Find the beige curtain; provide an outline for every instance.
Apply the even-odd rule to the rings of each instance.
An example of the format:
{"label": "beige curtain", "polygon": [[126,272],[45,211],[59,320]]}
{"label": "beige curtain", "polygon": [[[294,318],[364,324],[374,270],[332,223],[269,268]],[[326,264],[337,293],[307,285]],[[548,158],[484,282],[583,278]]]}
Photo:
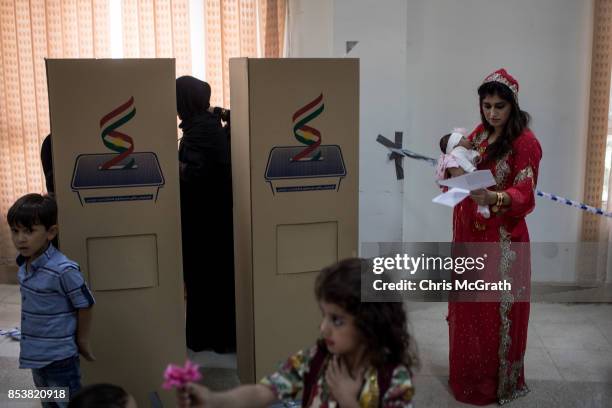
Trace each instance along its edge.
{"label": "beige curtain", "polygon": [[258,52],[256,31],[257,27],[257,0],[207,0],[205,9],[206,33],[206,79],[212,87],[211,105],[230,107],[229,88],[229,59],[236,57],[256,57]]}
{"label": "beige curtain", "polygon": [[[108,0],[0,0],[0,265],[13,265],[15,253],[5,220],[8,209],[17,198],[29,192],[44,192],[44,179],[40,162],[40,146],[43,139],[50,131],[44,58],[111,58],[110,41],[111,18]],[[229,58],[245,56],[282,57],[285,32],[286,0],[206,0],[205,7],[206,45],[205,56],[208,81],[213,89],[212,104],[229,107]],[[189,8],[189,0],[121,0],[123,52],[125,58],[175,57],[177,76],[192,74]]]}
{"label": "beige curtain", "polygon": [[276,0],[259,0],[259,19],[261,40],[262,56],[268,58],[276,58],[282,56],[284,52],[285,23],[287,11],[286,1]]}
{"label": "beige curtain", "polygon": [[[600,281],[606,281],[612,282],[612,218],[606,218],[603,222],[605,223],[604,230],[606,233],[607,242],[605,243],[607,247],[606,256],[606,262],[603,264],[605,273],[602,273],[602,277]],[[612,166],[609,171],[608,184],[608,197],[606,209],[608,212],[612,212]],[[612,151],[611,154],[612,157]]]}
{"label": "beige curtain", "polygon": [[[609,99],[610,92],[612,60],[612,0],[595,0],[595,8],[593,28],[593,41],[589,114],[589,126],[587,140],[587,158],[584,195],[584,202],[598,208],[602,206],[602,194],[604,179],[606,144],[608,129]],[[598,284],[604,282],[606,277],[608,260],[608,245],[610,224],[606,218],[584,212],[582,218],[582,232],[583,250],[578,260],[578,271],[577,280],[586,284]]]}
{"label": "beige curtain", "polygon": [[44,58],[85,58],[109,56],[109,12],[107,0],[46,0],[12,1],[0,0],[0,227],[0,264],[13,264],[15,254],[6,220],[7,210],[18,197],[30,192],[43,192],[45,187],[40,161],[40,147],[42,140],[49,132],[48,104]]}
{"label": "beige curtain", "polygon": [[206,30],[206,79],[212,87],[211,105],[230,107],[229,82],[229,59],[236,57],[282,57],[285,32],[286,0],[206,0],[205,14]]}
{"label": "beige curtain", "polygon": [[122,0],[123,52],[124,58],[176,58],[176,76],[188,75],[192,74],[191,57],[189,13],[189,0]]}

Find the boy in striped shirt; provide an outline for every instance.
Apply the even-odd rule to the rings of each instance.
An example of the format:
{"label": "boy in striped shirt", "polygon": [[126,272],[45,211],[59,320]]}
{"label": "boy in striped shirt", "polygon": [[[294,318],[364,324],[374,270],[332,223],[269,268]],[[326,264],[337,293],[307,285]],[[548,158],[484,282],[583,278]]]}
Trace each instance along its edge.
{"label": "boy in striped shirt", "polygon": [[70,396],[81,388],[80,377],[79,353],[88,361],[95,360],[89,345],[89,335],[91,320],[91,310],[94,303],[93,297],[84,280],[77,263],[69,259],[51,244],[57,233],[57,206],[53,198],[36,194],[27,194],[16,201],[8,211],[7,220],[11,230],[12,241],[19,253],[17,260],[19,267],[18,277],[22,299],[20,356],[19,358],[20,368],[31,368],[34,382],[37,387],[67,387]]}

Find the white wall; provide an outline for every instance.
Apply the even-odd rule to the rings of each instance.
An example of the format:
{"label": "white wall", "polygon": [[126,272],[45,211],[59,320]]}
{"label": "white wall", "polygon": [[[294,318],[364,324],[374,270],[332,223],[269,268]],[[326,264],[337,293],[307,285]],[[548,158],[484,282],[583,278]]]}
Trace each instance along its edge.
{"label": "white wall", "polygon": [[[374,140],[379,132],[392,139],[395,130],[404,131],[405,147],[433,156],[439,155],[438,138],[455,126],[474,127],[479,121],[476,89],[485,75],[503,66],[520,81],[520,106],[533,115],[532,128],[542,144],[544,155],[540,168],[539,189],[580,200],[583,190],[585,150],[592,28],[592,0],[383,0],[290,0],[290,13],[294,12],[290,29],[293,47],[289,56],[344,56],[345,41],[361,41],[347,57],[361,57],[360,214],[360,238],[362,242],[381,241],[447,241],[451,239],[451,210],[431,205],[430,200],[438,192],[433,182],[433,170],[422,163],[405,160],[406,181],[396,182],[393,165],[385,160],[385,152]],[[536,211],[528,218],[532,241],[573,242],[579,239],[580,211],[538,198]]]}
{"label": "white wall", "polygon": [[317,57],[332,57],[333,1],[327,0],[288,0],[289,13],[288,24],[289,29],[288,38],[288,57],[300,57],[304,58]]}
{"label": "white wall", "polygon": [[[587,122],[592,6],[590,1],[558,0],[518,0],[508,1],[466,0],[460,1],[438,0],[409,1],[409,68],[408,72],[413,118],[409,126],[411,134],[424,136],[414,139],[415,149],[433,154],[436,150],[433,140],[453,126],[460,125],[472,128],[479,121],[476,88],[487,73],[504,66],[520,81],[519,100],[522,108],[533,115],[532,128],[542,144],[544,155],[540,168],[539,189],[580,200],[584,175],[584,138]],[[536,210],[528,219],[532,240],[570,242],[578,240],[580,212],[539,198]],[[427,206],[425,196],[406,200],[404,224],[405,240],[441,240],[450,238],[450,213],[444,209]],[[406,191],[420,191],[419,197],[434,194],[435,190],[426,178],[412,177],[406,181]]]}

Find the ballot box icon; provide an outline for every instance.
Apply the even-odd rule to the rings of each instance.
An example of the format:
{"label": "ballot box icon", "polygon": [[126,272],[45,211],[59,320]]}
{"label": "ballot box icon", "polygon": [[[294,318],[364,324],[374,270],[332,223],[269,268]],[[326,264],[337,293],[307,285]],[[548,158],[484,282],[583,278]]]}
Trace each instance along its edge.
{"label": "ballot box icon", "polygon": [[265,174],[265,180],[270,184],[273,194],[278,193],[323,190],[339,190],[341,181],[346,175],[346,169],[340,146],[336,145],[319,145],[318,160],[294,160],[297,154],[304,150],[304,146],[290,146],[282,147],[278,146],[271,149],[268,159]]}
{"label": "ballot box icon", "polygon": [[95,203],[126,201],[156,200],[160,189],[165,183],[157,155],[153,152],[134,152],[129,155],[129,160],[134,162],[133,166],[128,168],[120,166],[104,169],[103,165],[118,155],[113,153],[93,154],[82,154],[77,157],[72,177],[71,188],[78,195],[81,205]]}

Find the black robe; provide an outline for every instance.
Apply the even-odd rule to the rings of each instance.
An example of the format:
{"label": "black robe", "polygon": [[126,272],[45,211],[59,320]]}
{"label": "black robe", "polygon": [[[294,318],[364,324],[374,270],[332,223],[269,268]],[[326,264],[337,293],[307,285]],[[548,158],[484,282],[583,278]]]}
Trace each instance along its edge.
{"label": "black robe", "polygon": [[235,316],[232,189],[229,135],[227,129],[222,126],[218,116],[204,111],[180,123],[183,134],[179,148],[182,240],[184,277],[187,296],[186,334],[188,347],[195,351],[210,349],[220,352],[234,351],[236,345]]}

